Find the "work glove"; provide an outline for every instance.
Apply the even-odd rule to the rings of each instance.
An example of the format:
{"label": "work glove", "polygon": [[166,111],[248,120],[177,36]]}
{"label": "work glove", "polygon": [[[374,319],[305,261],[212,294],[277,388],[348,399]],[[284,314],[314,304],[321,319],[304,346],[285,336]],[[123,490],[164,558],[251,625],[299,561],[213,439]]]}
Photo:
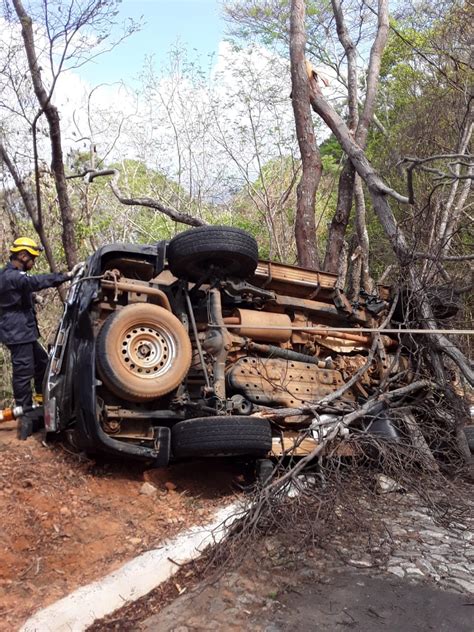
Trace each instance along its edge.
{"label": "work glove", "polygon": [[81,272],[85,264],[85,262],[79,262],[68,272],[67,273],[67,277],[68,279],[72,279],[80,272]]}

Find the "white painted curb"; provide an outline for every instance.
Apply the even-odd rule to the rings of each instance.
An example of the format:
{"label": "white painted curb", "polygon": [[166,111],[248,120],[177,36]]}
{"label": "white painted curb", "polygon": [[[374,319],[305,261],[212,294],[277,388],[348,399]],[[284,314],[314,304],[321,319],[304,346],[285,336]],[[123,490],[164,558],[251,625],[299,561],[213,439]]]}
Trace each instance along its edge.
{"label": "white painted curb", "polygon": [[113,612],[127,603],[134,601],[146,594],[171,577],[180,568],[168,558],[181,564],[197,558],[208,545],[217,543],[223,538],[232,522],[243,514],[241,504],[236,502],[215,512],[213,522],[205,526],[193,527],[173,540],[166,543],[162,548],[149,551],[140,555],[102,579],[80,588],[69,595],[35,614],[24,623],[19,632],[80,632],[84,630],[96,620]]}

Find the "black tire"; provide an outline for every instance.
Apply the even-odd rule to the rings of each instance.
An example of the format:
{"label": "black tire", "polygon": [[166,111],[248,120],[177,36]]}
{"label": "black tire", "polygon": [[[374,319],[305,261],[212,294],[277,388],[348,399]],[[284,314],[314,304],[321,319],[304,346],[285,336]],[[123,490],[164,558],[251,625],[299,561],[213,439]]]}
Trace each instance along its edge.
{"label": "black tire", "polygon": [[474,455],[474,425],[469,425],[464,427],[464,433],[470,450]]}
{"label": "black tire", "polygon": [[219,417],[196,418],[179,422],[172,428],[172,452],[175,457],[232,455],[251,455],[262,456],[271,450],[272,441],[270,425],[267,420],[258,418],[239,416],[222,416]]}
{"label": "black tire", "polygon": [[167,253],[169,268],[174,276],[195,281],[206,278],[206,273],[213,268],[215,274],[222,277],[231,276],[239,278],[246,278],[254,274],[258,261],[258,248],[256,240],[249,234],[243,230],[237,228],[222,226],[205,226],[185,231],[175,236],[168,245]]}
{"label": "black tire", "polygon": [[[191,364],[192,352],[190,340],[184,327],[177,317],[162,307],[145,303],[136,303],[124,307],[108,316],[99,332],[96,343],[96,354],[98,370],[103,381],[113,393],[126,400],[137,402],[152,400],[169,393],[177,387],[185,377]],[[148,354],[143,355],[142,348]]]}

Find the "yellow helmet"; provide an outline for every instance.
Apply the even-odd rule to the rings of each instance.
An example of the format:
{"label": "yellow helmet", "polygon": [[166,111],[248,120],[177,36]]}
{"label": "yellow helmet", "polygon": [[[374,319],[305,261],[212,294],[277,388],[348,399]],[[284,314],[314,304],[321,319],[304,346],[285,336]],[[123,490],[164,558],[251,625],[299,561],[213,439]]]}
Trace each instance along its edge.
{"label": "yellow helmet", "polygon": [[15,240],[10,248],[10,252],[13,253],[19,252],[24,250],[28,252],[33,256],[37,257],[43,249],[42,247],[38,245],[35,241],[27,237],[20,237]]}

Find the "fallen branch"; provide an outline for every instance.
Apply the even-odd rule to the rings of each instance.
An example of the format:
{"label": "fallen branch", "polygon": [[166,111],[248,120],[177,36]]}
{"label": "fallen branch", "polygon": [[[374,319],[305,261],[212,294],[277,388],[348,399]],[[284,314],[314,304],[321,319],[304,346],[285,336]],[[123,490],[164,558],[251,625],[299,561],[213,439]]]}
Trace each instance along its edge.
{"label": "fallen branch", "polygon": [[[433,383],[427,379],[420,379],[415,382],[391,391],[384,392],[368,400],[361,408],[346,414],[340,420],[335,420],[330,423],[340,423],[349,418],[349,423],[358,418],[358,412],[373,403],[384,403],[391,402],[397,399],[401,399],[411,394],[424,388],[432,387]],[[307,415],[314,414],[314,411],[321,412],[325,412],[327,405],[316,402],[310,405],[304,406],[297,408],[284,408],[272,409],[268,408],[262,409],[252,415],[255,417],[262,417],[267,419],[276,420],[292,416]],[[354,419],[350,416],[355,414]]]}
{"label": "fallen branch", "polygon": [[429,447],[417,422],[410,408],[406,409],[398,409],[396,412],[397,417],[401,418],[406,429],[410,437],[412,446],[423,455],[425,467],[430,471],[439,472],[439,467],[432,452]]}
{"label": "fallen branch", "polygon": [[120,177],[120,173],[118,169],[105,169],[101,170],[89,170],[79,175],[73,177],[83,177],[87,184],[93,181],[96,177],[112,175],[113,177],[109,184],[111,189],[115,196],[122,204],[130,206],[141,206],[153,209],[158,211],[169,217],[174,221],[192,226],[201,226],[206,225],[205,221],[167,206],[158,201],[148,197],[130,198],[125,196],[120,189],[118,185],[118,181]]}

